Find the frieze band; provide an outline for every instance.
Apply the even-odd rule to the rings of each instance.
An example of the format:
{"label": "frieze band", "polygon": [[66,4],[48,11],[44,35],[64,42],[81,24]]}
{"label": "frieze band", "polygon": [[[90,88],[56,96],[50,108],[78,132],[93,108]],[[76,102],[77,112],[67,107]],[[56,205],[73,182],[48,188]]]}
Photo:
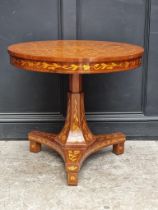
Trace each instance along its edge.
{"label": "frieze band", "polygon": [[57,70],[59,74],[60,73],[77,73],[75,72],[82,73],[91,73],[95,72],[100,73],[106,73],[126,70],[133,69],[140,66],[141,64],[141,59],[140,57],[138,58],[125,61],[106,62],[86,64],[82,64],[72,63],[68,64],[46,61],[39,61],[24,59],[11,56],[10,60],[11,64],[13,64],[18,67],[21,68],[34,71],[46,72],[55,73]]}

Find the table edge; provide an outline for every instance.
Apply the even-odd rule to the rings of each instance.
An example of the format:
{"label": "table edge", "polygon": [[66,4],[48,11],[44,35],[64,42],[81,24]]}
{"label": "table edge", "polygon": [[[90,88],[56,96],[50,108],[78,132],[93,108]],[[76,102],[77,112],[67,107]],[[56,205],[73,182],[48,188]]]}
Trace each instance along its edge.
{"label": "table edge", "polygon": [[52,73],[67,74],[76,74],[74,73],[81,74],[88,74],[109,73],[122,71],[126,71],[130,70],[135,69],[140,66],[141,66],[142,62],[142,56],[137,57],[133,59],[129,59],[121,61],[115,61],[97,62],[83,63],[73,62],[69,63],[48,61],[43,61],[20,58],[15,56],[10,55],[10,63],[18,68],[19,68],[31,71],[40,72]]}

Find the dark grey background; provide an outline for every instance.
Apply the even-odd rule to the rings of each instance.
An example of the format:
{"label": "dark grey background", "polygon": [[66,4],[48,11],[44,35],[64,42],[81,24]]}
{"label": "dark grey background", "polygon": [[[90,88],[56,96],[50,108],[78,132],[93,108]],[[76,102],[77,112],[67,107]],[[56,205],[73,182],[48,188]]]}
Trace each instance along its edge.
{"label": "dark grey background", "polygon": [[122,131],[126,133],[129,139],[152,139],[158,137],[158,73],[157,69],[158,63],[158,52],[157,48],[158,40],[158,0],[51,0],[2,0],[0,3],[0,91],[0,139],[23,139],[27,138],[27,131],[34,129],[39,129],[47,131],[58,131],[63,124],[65,112],[66,104],[67,76],[52,74],[37,73],[18,70],[9,64],[9,57],[7,53],[7,46],[13,43],[26,41],[39,40],[62,39],[81,39],[104,40],[134,43],[145,47],[145,51],[143,66],[134,71],[111,74],[93,75],[88,75],[84,76],[85,101],[87,116],[91,129],[96,133],[100,133],[116,131]]}

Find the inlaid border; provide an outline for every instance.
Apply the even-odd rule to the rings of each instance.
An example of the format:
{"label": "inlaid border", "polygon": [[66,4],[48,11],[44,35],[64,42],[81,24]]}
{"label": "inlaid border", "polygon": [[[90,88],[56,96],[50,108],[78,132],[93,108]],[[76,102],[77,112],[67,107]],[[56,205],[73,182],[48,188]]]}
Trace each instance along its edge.
{"label": "inlaid border", "polygon": [[78,73],[82,74],[95,73],[108,73],[120,71],[125,71],[139,67],[141,64],[141,57],[140,57],[133,59],[122,61],[105,62],[95,63],[62,63],[46,61],[39,61],[27,59],[18,58],[18,57],[11,56],[10,59],[11,64],[12,64],[17,67],[20,68],[33,71],[42,72],[56,73],[67,74],[71,74]]}

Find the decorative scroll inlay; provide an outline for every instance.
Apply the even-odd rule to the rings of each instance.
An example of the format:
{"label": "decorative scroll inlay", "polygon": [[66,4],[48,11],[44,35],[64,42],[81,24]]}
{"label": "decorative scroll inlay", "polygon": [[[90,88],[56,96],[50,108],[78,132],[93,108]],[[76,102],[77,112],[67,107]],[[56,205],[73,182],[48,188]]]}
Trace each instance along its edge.
{"label": "decorative scroll inlay", "polygon": [[125,61],[106,62],[98,63],[85,64],[69,63],[71,64],[65,63],[67,64],[54,62],[44,61],[40,61],[25,59],[23,59],[11,56],[11,63],[17,66],[17,67],[21,67],[21,68],[35,71],[48,72],[53,72],[51,73],[58,71],[60,74],[60,72],[65,73],[75,72],[77,71],[85,73],[92,72],[109,72],[122,70],[126,70],[130,69],[135,68],[141,65],[141,59],[140,57],[138,58]]}
{"label": "decorative scroll inlay", "polygon": [[66,168],[70,171],[73,171],[77,170],[78,167],[76,166],[69,166]]}
{"label": "decorative scroll inlay", "polygon": [[68,159],[72,161],[73,162],[77,161],[80,156],[80,151],[78,150],[69,150],[68,153]]}
{"label": "decorative scroll inlay", "polygon": [[70,178],[71,181],[75,181],[76,177],[75,179],[75,176],[71,175]]}
{"label": "decorative scroll inlay", "polygon": [[76,98],[74,100],[74,109],[73,118],[72,131],[78,131],[80,126],[79,125],[78,111],[78,106]]}

